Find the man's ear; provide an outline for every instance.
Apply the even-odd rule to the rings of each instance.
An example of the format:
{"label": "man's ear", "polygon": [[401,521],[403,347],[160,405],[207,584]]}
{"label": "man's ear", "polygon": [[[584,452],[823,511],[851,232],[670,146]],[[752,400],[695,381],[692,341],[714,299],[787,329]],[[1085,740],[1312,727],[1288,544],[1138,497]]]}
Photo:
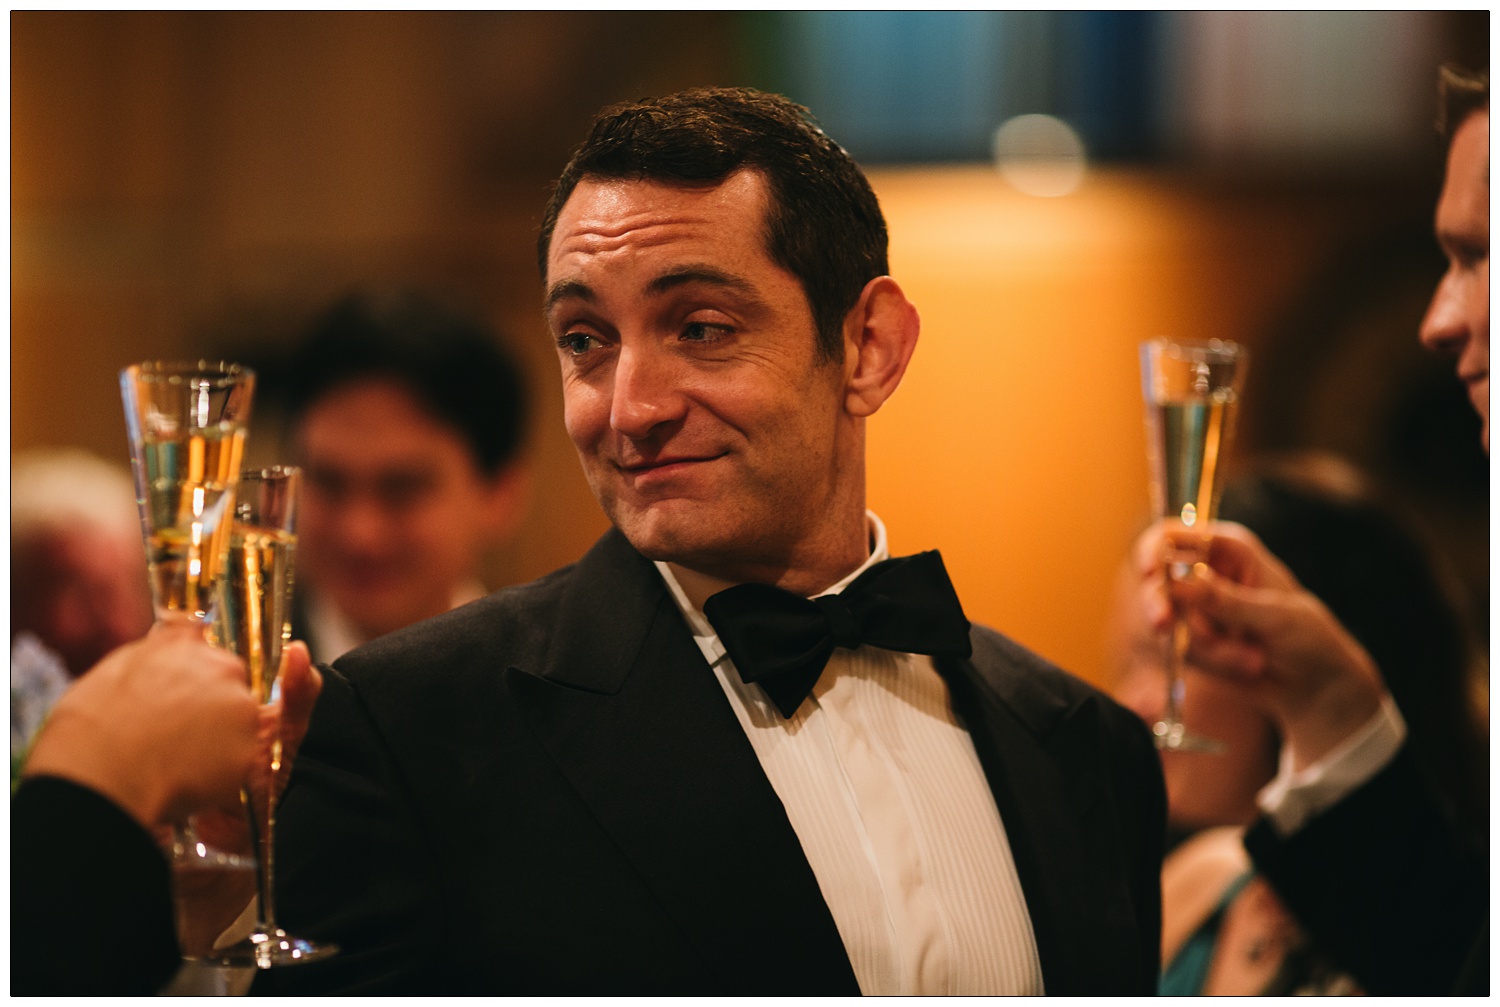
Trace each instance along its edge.
{"label": "man's ear", "polygon": [[845,408],[852,416],[865,417],[874,414],[894,392],[901,380],[916,346],[920,325],[917,311],[891,276],[880,276],[868,282],[855,306],[846,317],[844,327],[845,353]]}

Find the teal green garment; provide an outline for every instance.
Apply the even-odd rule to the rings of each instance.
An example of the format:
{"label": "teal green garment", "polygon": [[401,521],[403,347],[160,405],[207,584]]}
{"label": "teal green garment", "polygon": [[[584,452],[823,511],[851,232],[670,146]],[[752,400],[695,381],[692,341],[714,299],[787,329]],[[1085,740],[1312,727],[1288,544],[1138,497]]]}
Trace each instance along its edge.
{"label": "teal green garment", "polygon": [[1214,910],[1194,934],[1187,940],[1159,978],[1158,996],[1196,996],[1201,994],[1207,979],[1218,937],[1219,928],[1226,909],[1254,876],[1254,871],[1246,871],[1227,886]]}

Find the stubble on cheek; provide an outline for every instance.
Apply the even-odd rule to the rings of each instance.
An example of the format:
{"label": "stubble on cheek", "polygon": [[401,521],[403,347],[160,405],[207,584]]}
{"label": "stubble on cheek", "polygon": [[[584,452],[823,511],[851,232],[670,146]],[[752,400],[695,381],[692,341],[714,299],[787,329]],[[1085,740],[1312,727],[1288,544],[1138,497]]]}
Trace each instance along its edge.
{"label": "stubble on cheek", "polygon": [[592,494],[610,521],[618,526],[617,509],[617,495],[615,489],[610,484],[610,480],[619,478],[618,473],[594,453],[579,446],[577,450],[582,471]]}

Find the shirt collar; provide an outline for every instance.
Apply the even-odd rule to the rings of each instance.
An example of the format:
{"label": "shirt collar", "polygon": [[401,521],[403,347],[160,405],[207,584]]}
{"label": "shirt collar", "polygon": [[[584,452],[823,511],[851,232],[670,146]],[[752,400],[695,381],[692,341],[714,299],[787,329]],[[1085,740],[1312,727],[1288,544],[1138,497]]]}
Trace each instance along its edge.
{"label": "shirt collar", "polygon": [[[656,560],[655,565],[692,632],[695,640],[710,665],[715,665],[725,657],[725,650],[716,633],[677,575],[668,563]],[[865,513],[871,548],[870,554],[864,562],[836,583],[815,596],[839,594],[860,575],[876,563],[890,558],[886,530],[879,518],[868,509]],[[682,580],[687,581],[692,590],[692,597],[705,599],[718,591],[733,586],[732,582],[716,579],[693,571],[683,570]]]}
{"label": "shirt collar", "polygon": [[[370,640],[329,598],[310,590],[306,604],[307,620],[313,637],[318,646],[317,660],[330,662]],[[456,585],[449,608],[455,608],[486,596],[486,589],[478,579],[473,578]]]}

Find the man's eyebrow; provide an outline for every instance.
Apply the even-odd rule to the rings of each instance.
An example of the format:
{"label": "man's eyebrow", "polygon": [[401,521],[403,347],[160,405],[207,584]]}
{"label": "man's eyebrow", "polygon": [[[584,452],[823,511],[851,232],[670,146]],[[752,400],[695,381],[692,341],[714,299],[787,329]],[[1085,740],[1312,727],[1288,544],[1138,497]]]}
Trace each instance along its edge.
{"label": "man's eyebrow", "polygon": [[701,283],[724,288],[759,299],[755,287],[744,279],[709,265],[690,264],[675,268],[653,279],[647,286],[647,293],[660,294],[680,286],[696,283]]}
{"label": "man's eyebrow", "polygon": [[[656,277],[648,283],[645,292],[650,295],[660,295],[678,287],[698,283],[734,291],[758,303],[761,299],[756,287],[747,280],[707,264],[689,264],[674,268]],[[575,280],[560,280],[547,291],[543,310],[550,310],[560,301],[574,299],[592,303],[598,299],[595,291],[585,283]]]}
{"label": "man's eyebrow", "polygon": [[592,303],[595,299],[595,292],[585,284],[574,280],[562,280],[554,284],[549,288],[544,304],[544,310],[550,310],[557,302],[567,299],[578,299]]}

